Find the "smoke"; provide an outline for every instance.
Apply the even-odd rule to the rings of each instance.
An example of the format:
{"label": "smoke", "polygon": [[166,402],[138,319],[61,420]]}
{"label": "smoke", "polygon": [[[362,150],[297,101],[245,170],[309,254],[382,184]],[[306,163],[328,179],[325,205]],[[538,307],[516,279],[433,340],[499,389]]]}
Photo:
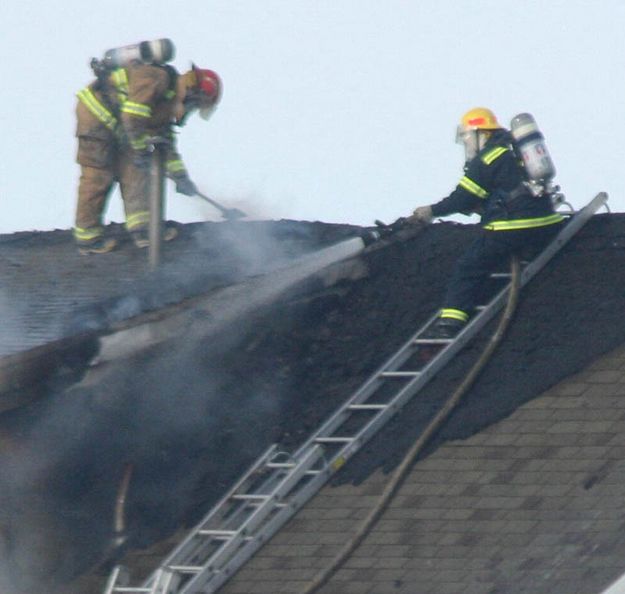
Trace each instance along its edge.
{"label": "smoke", "polygon": [[[259,313],[287,290],[328,265],[362,250],[361,239],[350,240],[331,248],[302,256],[319,239],[283,224],[282,231],[291,234],[287,250],[265,226],[226,224],[211,229],[211,238],[199,232],[196,238],[202,247],[219,250],[214,259],[222,266],[229,266],[250,280],[215,292],[208,308],[189,310],[185,332],[146,351],[138,351],[91,370],[81,382],[0,419],[12,446],[0,450],[0,498],[1,516],[0,549],[6,568],[2,594],[50,594],[50,583],[61,583],[98,564],[111,541],[115,495],[125,465],[132,462],[134,469],[126,506],[129,547],[143,547],[173,532],[181,524],[192,525],[258,455],[278,438],[281,417],[288,413],[288,398],[295,390],[287,376],[276,374],[277,363],[268,356],[265,365],[241,371],[237,358],[247,347]],[[92,316],[81,316],[77,329],[99,329],[173,299],[170,288],[182,293],[194,284],[199,264],[185,269],[167,269],[147,287],[153,290],[102,303]]]}

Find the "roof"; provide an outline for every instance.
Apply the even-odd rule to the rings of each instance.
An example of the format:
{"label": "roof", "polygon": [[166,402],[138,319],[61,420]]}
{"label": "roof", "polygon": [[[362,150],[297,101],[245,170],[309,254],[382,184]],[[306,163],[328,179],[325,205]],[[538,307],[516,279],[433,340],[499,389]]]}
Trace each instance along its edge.
{"label": "roof", "polygon": [[[500,594],[514,593],[577,594],[599,593],[625,570],[625,350],[621,347],[516,409],[506,418],[465,439],[450,439],[413,467],[400,490],[371,533],[320,593]],[[365,515],[376,503],[390,477],[378,469],[360,483],[326,487],[221,590],[225,594],[251,594],[269,592],[299,593],[353,535]]]}
{"label": "roof", "polygon": [[107,234],[119,241],[118,249],[106,255],[79,256],[69,230],[57,230],[50,232],[24,232],[0,236],[0,277],[3,283],[0,303],[6,319],[4,330],[0,336],[0,357],[20,352],[64,337],[76,328],[76,312],[93,312],[97,306],[112,309],[116,302],[131,295],[139,301],[131,310],[117,312],[118,317],[128,317],[200,294],[221,286],[233,284],[247,277],[263,273],[312,248],[354,233],[354,226],[284,221],[272,221],[178,224],[179,238],[162,248],[160,267],[154,272],[149,271],[148,250],[135,249],[122,225],[112,224],[107,227]]}
{"label": "roof", "polygon": [[[73,567],[59,571],[59,579],[97,563],[110,526],[110,510],[123,462],[131,458],[136,465],[128,501],[130,561],[179,529],[193,524],[267,445],[277,441],[293,449],[435,311],[452,264],[477,231],[472,225],[434,224],[415,237],[365,254],[366,276],[329,285],[313,280],[206,339],[187,344],[184,337],[144,358],[133,358],[98,383],[77,385],[0,418],[0,428],[15,442],[9,479],[24,485],[20,464],[25,451],[47,451],[51,435],[60,454],[43,466],[47,494],[32,495],[65,547],[75,555]],[[571,439],[584,422],[594,422],[588,406],[578,405],[579,423],[557,417],[567,382],[623,344],[625,321],[617,314],[623,307],[625,215],[597,215],[524,291],[519,308],[505,341],[473,389],[415,467],[425,477],[406,482],[405,489],[416,489],[394,503],[418,524],[440,495],[427,489],[451,489],[444,498],[447,527],[434,548],[472,546],[468,535],[477,531],[475,546],[490,554],[492,588],[510,588],[495,571],[513,563],[512,556],[499,559],[493,533],[508,533],[521,514],[541,513],[556,500],[547,470],[535,479],[536,494],[512,495],[517,478],[537,463],[571,465],[586,460],[584,437],[573,444],[523,445],[524,458],[513,458],[525,436]],[[343,529],[356,519],[446,394],[450,393],[479,351],[480,341],[466,349],[433,383],[357,455],[295,521],[299,532],[308,532],[318,508],[347,515]],[[311,575],[306,563],[318,564],[310,554],[327,536],[336,521],[325,515],[311,546],[293,555],[288,531],[275,537],[280,548],[259,555],[257,588],[295,588],[298,577],[288,581],[273,566],[290,567],[305,580]],[[588,443],[596,454],[593,464],[605,464],[606,456],[621,456],[616,440],[620,434],[618,395],[605,396],[611,425],[588,433],[609,434],[616,443]],[[390,580],[371,578],[389,591],[414,591],[420,570],[415,557],[414,568],[373,566]],[[583,392],[592,395],[599,388],[621,390],[622,369],[592,367]],[[583,491],[598,515],[622,512],[618,502],[593,486]],[[614,577],[625,568],[618,543],[587,552],[613,564]],[[421,542],[389,542],[384,558],[415,553]],[[410,538],[397,526],[383,525],[370,538]],[[546,430],[533,405],[546,397],[553,422]],[[245,591],[250,575],[245,568],[229,587]],[[573,522],[567,533],[572,540],[585,538],[582,524]],[[528,553],[530,545],[510,537],[509,550]],[[14,527],[30,515],[7,507]],[[442,560],[450,574],[430,581],[452,583],[454,563]],[[596,519],[601,542],[616,534]],[[339,591],[360,592],[360,579]],[[618,458],[606,472],[617,473],[622,460]],[[501,482],[478,482],[495,473]],[[429,534],[439,538],[440,526],[434,523]],[[492,532],[481,540],[480,529],[488,525]],[[592,580],[611,579],[603,569]],[[606,360],[622,360],[620,350]],[[357,553],[371,559],[371,548]],[[565,402],[581,402],[579,393]],[[596,469],[588,461],[587,476]],[[15,436],[27,434],[26,444]]]}

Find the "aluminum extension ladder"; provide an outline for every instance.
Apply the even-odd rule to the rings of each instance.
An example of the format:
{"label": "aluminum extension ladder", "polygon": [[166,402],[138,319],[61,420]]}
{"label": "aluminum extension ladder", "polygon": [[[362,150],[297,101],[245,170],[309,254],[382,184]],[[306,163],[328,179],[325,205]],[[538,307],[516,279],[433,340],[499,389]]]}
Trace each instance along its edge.
{"label": "aluminum extension ladder", "polygon": [[[505,303],[510,282],[470,320],[466,327],[454,339],[428,339],[420,337],[436,318],[436,314],[415,334],[343,404],[294,454],[279,451],[276,445],[271,446],[250,468],[222,499],[169,555],[141,586],[129,586],[129,572],[122,566],[114,567],[106,586],[105,594],[210,594],[215,592],[272,536],[398,411],[433,378],[495,315]],[[526,285],[572,237],[578,232],[600,207],[606,205],[608,196],[602,191],[586,206],[578,212],[562,213],[570,217],[569,222],[543,252],[522,270],[520,286]],[[441,349],[420,369],[404,369],[422,345],[434,345]]]}

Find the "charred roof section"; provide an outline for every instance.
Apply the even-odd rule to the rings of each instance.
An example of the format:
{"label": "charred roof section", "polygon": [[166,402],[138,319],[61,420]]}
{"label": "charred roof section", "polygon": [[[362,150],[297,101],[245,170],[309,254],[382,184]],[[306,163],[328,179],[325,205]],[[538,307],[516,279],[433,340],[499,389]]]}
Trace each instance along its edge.
{"label": "charred roof section", "polygon": [[[129,458],[137,465],[128,499],[131,550],[145,547],[198,520],[240,473],[273,441],[294,449],[437,309],[453,263],[478,230],[474,227],[447,223],[432,225],[414,237],[365,254],[367,276],[326,286],[312,282],[276,303],[200,341],[178,341],[118,367],[105,383],[76,386],[50,395],[26,409],[5,414],[0,420],[10,448],[4,454],[10,500],[3,503],[14,539],[28,549],[28,536],[19,529],[29,510],[16,511],[12,500],[34,498],[67,550],[80,551],[73,568],[59,573],[64,580],[96,563],[106,540],[116,479]],[[620,315],[624,302],[625,269],[622,265],[625,243],[625,215],[597,215],[524,290],[518,312],[503,345],[464,402],[430,446],[430,455],[451,440],[468,439],[512,414],[517,408],[624,342],[625,322]],[[480,347],[479,341],[465,350],[427,390],[409,405],[335,478],[337,483],[359,485],[379,471],[390,471],[468,368]],[[288,222],[266,223],[301,252],[352,235],[355,228]],[[25,237],[33,254],[49,240],[68,252],[62,273],[68,282],[84,261],[69,253],[68,234],[58,232]],[[24,472],[24,460],[50,448],[58,453],[33,476]],[[91,267],[110,266],[100,258],[89,260]],[[119,263],[94,276],[114,275]],[[45,483],[45,493],[33,487]],[[110,258],[124,258],[124,251]]]}

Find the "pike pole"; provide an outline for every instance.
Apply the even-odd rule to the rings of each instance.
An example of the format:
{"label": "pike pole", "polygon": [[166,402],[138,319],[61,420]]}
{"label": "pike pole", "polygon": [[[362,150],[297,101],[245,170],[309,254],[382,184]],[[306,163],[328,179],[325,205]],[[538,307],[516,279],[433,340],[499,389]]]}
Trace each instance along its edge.
{"label": "pike pole", "polygon": [[166,143],[165,139],[157,138],[152,139],[153,148],[152,159],[149,176],[149,269],[154,272],[160,263],[162,232],[165,198],[164,167],[164,155]]}

